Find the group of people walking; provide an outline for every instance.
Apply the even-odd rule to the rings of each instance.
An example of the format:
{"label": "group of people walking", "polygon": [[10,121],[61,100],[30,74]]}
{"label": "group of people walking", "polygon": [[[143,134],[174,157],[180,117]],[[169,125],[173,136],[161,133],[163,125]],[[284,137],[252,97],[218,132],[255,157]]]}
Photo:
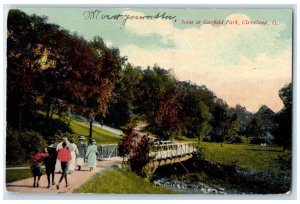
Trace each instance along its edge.
{"label": "group of people walking", "polygon": [[79,172],[86,163],[89,168],[91,172],[96,166],[96,160],[98,152],[98,149],[96,145],[96,141],[90,138],[89,145],[86,144],[84,135],[78,138],[79,144],[75,144],[73,139],[68,140],[67,138],[63,138],[63,141],[57,144],[48,144],[48,148],[45,148],[45,152],[41,152],[35,151],[31,157],[31,169],[33,174],[34,180],[33,187],[39,187],[39,181],[42,174],[42,170],[41,165],[43,161],[45,163],[48,185],[47,188],[50,188],[51,179],[52,177],[52,185],[55,185],[54,179],[55,172],[62,173],[59,181],[56,185],[56,187],[58,190],[63,179],[65,179],[66,187],[68,187],[67,175],[72,173],[76,168],[77,165]]}

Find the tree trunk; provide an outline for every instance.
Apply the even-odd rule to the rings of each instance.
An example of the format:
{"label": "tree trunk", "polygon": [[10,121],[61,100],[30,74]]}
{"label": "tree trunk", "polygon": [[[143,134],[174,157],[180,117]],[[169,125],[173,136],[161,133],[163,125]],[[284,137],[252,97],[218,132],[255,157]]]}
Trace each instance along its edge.
{"label": "tree trunk", "polygon": [[92,138],[92,131],[93,121],[94,120],[90,119],[90,126],[89,133],[89,137]]}
{"label": "tree trunk", "polygon": [[50,118],[51,105],[51,101],[49,101],[47,109],[46,118]]}
{"label": "tree trunk", "polygon": [[22,127],[22,108],[20,108],[19,113],[18,126],[18,130],[21,131]]}

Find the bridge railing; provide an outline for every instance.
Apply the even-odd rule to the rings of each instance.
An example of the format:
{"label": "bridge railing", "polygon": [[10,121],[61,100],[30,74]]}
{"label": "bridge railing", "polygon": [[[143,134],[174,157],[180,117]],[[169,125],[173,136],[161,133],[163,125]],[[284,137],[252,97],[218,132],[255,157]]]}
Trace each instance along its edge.
{"label": "bridge railing", "polygon": [[184,156],[188,154],[191,154],[196,151],[195,144],[196,143],[188,142],[186,143],[167,144],[157,145],[153,146],[150,154],[154,159],[165,159],[179,157]]}
{"label": "bridge railing", "polygon": [[[165,144],[155,145],[151,147],[150,156],[155,160],[159,159],[163,159],[179,157],[191,154],[196,151],[195,144],[195,143],[190,142],[187,142],[183,143]],[[114,157],[120,157],[118,150],[118,145],[116,144],[107,144],[103,145],[99,145],[98,148],[99,154],[97,155],[97,159],[100,159]]]}
{"label": "bridge railing", "polygon": [[107,144],[103,145],[99,145],[98,147],[98,150],[99,154],[97,155],[97,159],[100,159],[114,157],[118,157],[120,156],[118,150],[118,145],[116,144]]}

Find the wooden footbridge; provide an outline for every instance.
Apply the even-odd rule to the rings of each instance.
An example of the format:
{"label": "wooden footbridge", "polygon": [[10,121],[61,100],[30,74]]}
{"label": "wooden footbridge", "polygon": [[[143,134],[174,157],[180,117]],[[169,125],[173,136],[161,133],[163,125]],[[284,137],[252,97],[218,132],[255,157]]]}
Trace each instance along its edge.
{"label": "wooden footbridge", "polygon": [[[152,146],[151,153],[150,151],[150,156],[152,159],[150,163],[149,164],[150,167],[154,169],[160,166],[161,166],[178,162],[184,161],[192,157],[192,154],[196,151],[195,144],[196,143],[187,142],[183,143],[161,144]],[[98,152],[99,150],[98,159],[99,160],[110,158],[120,159],[120,156],[118,152],[118,145],[114,144],[111,144],[107,145],[102,145],[98,146]]]}

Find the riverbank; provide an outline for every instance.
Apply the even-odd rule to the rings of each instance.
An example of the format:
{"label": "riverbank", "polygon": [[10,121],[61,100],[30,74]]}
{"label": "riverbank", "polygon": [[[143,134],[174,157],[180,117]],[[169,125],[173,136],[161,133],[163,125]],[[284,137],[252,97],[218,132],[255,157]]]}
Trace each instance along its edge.
{"label": "riverbank", "polygon": [[180,164],[176,163],[164,166],[157,169],[151,181],[156,185],[166,187],[179,193],[202,194],[282,194],[286,193],[290,190],[291,182],[291,177],[286,175],[259,171],[249,170],[240,168],[234,165],[222,165],[218,163],[205,160],[199,160],[192,158]]}

